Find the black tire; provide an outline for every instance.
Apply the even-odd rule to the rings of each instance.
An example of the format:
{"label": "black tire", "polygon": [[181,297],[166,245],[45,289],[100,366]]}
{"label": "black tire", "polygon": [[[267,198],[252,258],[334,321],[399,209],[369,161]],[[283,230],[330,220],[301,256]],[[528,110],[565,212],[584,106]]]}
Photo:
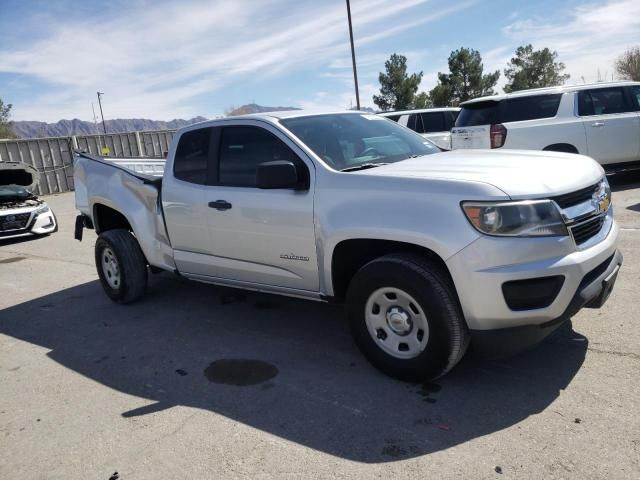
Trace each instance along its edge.
{"label": "black tire", "polygon": [[[95,259],[97,271],[106,294],[116,303],[124,304],[136,301],[145,293],[147,285],[147,262],[135,237],[128,231],[124,229],[113,229],[100,233],[95,245]],[[118,267],[119,277],[116,287],[109,284],[102,264],[104,251],[108,248],[112,252]]]}
{"label": "black tire", "polygon": [[[449,278],[436,263],[422,256],[413,254],[390,254],[371,261],[360,269],[350,283],[347,295],[347,311],[354,340],[367,359],[377,368],[388,375],[407,381],[424,381],[442,376],[454,367],[464,355],[469,343],[469,333],[453,286]],[[397,358],[386,352],[369,332],[365,318],[365,312],[368,299],[376,290],[388,287],[395,288],[405,292],[415,299],[426,316],[429,334],[423,351],[413,358]]]}

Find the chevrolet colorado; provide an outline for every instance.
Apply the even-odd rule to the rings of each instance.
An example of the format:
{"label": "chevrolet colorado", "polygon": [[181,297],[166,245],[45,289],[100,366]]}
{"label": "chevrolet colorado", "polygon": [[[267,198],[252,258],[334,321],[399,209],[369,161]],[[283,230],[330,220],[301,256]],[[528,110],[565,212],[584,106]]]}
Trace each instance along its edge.
{"label": "chevrolet colorado", "polygon": [[607,301],[622,262],[608,184],[601,166],[585,156],[553,152],[460,150],[444,153],[418,134],[380,116],[356,112],[313,114],[298,111],[271,113],[219,119],[185,127],[174,135],[162,177],[140,174],[101,158],[80,153],[74,164],[77,209],[76,238],[81,239],[83,228],[94,228],[99,235],[94,248],[97,271],[106,294],[118,304],[135,301],[145,293],[148,271],[166,270],[194,280],[316,300],[345,302],[354,340],[367,358],[379,369],[400,379],[415,380],[442,376],[460,360],[471,341],[482,351],[509,353],[535,344],[583,307],[599,308]]}

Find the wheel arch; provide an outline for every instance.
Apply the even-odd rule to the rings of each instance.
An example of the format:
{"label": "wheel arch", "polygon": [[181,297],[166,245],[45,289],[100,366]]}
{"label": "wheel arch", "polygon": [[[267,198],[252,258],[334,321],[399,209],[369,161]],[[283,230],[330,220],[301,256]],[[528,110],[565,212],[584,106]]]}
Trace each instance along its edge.
{"label": "wheel arch", "polygon": [[577,148],[573,145],[569,143],[556,143],[547,146],[543,148],[543,151],[551,151],[567,153],[571,153],[578,154],[579,152]]}
{"label": "wheel arch", "polygon": [[376,258],[393,253],[413,253],[428,259],[440,269],[454,286],[452,277],[443,258],[434,251],[426,247],[412,243],[385,239],[359,238],[343,239],[336,244],[331,253],[331,267],[329,291],[333,291],[333,299],[339,302],[344,300],[350,282],[357,271],[363,266]]}
{"label": "wheel arch", "polygon": [[116,209],[103,203],[95,203],[93,206],[93,223],[96,233],[99,234],[105,231],[121,228],[133,232],[133,229],[130,221],[126,217],[126,216]]}

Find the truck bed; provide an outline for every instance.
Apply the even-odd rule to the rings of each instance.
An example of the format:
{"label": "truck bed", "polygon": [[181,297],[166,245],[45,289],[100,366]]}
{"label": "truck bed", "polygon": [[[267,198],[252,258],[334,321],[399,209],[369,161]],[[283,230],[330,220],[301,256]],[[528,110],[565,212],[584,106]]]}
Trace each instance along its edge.
{"label": "truck bed", "polygon": [[94,226],[99,229],[94,218],[97,208],[114,210],[126,218],[149,264],[170,270],[175,269],[173,254],[165,226],[160,198],[165,160],[156,158],[106,158],[79,152],[74,161],[74,175],[76,190],[76,208],[84,215],[91,219]]}

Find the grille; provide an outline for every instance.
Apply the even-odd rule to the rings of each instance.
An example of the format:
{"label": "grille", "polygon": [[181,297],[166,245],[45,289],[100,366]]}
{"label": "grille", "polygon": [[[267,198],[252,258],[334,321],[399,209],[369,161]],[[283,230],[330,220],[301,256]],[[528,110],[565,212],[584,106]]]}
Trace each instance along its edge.
{"label": "grille", "polygon": [[28,222],[31,214],[29,213],[23,213],[19,214],[0,216],[0,231],[17,230],[26,228]]}
{"label": "grille", "polygon": [[603,225],[604,221],[604,215],[599,216],[595,217],[571,227],[571,232],[575,241],[576,245],[580,245],[586,242],[600,231]]}
{"label": "grille", "polygon": [[598,184],[593,185],[577,191],[566,194],[550,198],[555,201],[562,209],[566,208],[582,203],[591,199],[593,194],[598,188]]}

